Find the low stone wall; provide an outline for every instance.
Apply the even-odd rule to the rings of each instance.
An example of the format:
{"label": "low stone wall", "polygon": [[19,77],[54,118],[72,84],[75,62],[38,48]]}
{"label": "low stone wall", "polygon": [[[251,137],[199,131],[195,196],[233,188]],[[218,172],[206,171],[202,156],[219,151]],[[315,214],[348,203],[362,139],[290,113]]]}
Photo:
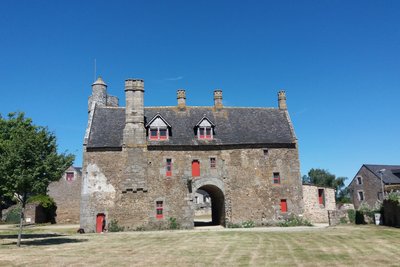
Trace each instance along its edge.
{"label": "low stone wall", "polygon": [[396,227],[400,227],[400,203],[393,201],[388,200],[384,200],[383,205],[383,214],[384,216],[383,221],[384,225]]}

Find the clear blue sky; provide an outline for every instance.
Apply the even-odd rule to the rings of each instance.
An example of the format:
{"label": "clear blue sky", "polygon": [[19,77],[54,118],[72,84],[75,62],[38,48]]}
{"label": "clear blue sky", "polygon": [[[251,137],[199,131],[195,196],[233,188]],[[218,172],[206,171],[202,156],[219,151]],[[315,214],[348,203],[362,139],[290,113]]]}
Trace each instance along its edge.
{"label": "clear blue sky", "polygon": [[87,101],[94,78],[94,59],[97,58],[97,74],[102,76],[109,86],[109,93],[120,97],[120,105],[125,106],[123,87],[125,79],[133,77],[145,79],[145,106],[176,105],[176,89],[186,88],[188,105],[213,105],[212,92],[216,87],[223,90],[224,104],[230,106],[277,107],[277,90],[284,88],[287,92],[288,106],[299,141],[302,174],[306,174],[310,168],[324,168],[337,175],[352,178],[363,163],[400,164],[400,1],[164,1],[21,1],[2,0],[0,10],[0,112],[3,116],[12,111],[24,111],[36,124],[46,126],[57,135],[60,150],[76,154],[75,165],[82,166],[82,143],[87,120]]}

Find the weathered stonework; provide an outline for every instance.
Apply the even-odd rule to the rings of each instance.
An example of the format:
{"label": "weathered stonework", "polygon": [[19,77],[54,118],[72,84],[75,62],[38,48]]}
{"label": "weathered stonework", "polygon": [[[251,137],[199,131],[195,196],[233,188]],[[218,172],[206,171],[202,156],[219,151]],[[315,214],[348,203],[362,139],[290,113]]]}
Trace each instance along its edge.
{"label": "weathered stonework", "polygon": [[[197,111],[197,107],[186,107],[184,90],[178,91],[178,106],[167,110],[160,106],[158,115],[163,116],[165,110],[167,118],[176,117],[178,121],[170,124],[168,141],[151,141],[146,133],[145,124],[154,117],[145,114],[143,104],[144,89],[142,79],[128,79],[125,84],[126,88],[127,106],[125,110],[108,109],[94,110],[95,118],[89,117],[84,147],[82,194],[80,223],[87,233],[96,231],[96,216],[104,214],[107,221],[117,220],[119,225],[130,231],[139,228],[151,229],[168,228],[169,218],[175,218],[182,228],[193,228],[194,222],[196,190],[201,189],[209,194],[212,204],[212,220],[214,224],[226,225],[230,223],[239,223],[251,220],[257,225],[266,225],[289,216],[303,214],[302,188],[297,143],[287,110],[269,109],[255,109],[251,112],[247,112],[246,116],[261,112],[272,115],[271,130],[280,129],[283,122],[285,131],[275,135],[276,141],[260,137],[253,143],[238,140],[233,143],[225,140],[222,131],[229,126],[229,115],[246,109],[231,110],[222,106],[222,91],[218,90],[214,93],[215,107],[203,108],[204,112],[186,126],[193,137],[185,135],[179,131],[177,124],[187,116],[192,116]],[[122,135],[116,141],[107,134],[105,127],[97,127],[104,119],[93,122],[96,118],[96,111],[98,116],[107,112],[115,112],[115,120],[124,112],[125,124],[122,131],[115,131],[114,135]],[[213,141],[198,140],[194,127],[207,112],[211,120],[217,121]],[[192,169],[193,160],[200,163],[199,175],[193,175]],[[280,173],[280,183],[274,184],[273,173]],[[281,200],[286,200],[288,211],[281,211]],[[167,158],[171,163],[170,173],[166,175],[166,166]],[[211,158],[215,159],[215,166],[210,165]],[[232,120],[240,122],[240,118],[232,118]],[[163,215],[156,215],[161,210]],[[261,132],[254,130],[254,134]]]}
{"label": "weathered stonework", "polygon": [[[336,210],[335,193],[335,189],[332,188],[322,187],[311,185],[303,185],[303,190],[304,212],[304,217],[313,223],[328,223],[329,221],[328,211]],[[319,194],[318,190],[323,190],[322,204],[320,203]]]}
{"label": "weathered stonework", "polygon": [[82,177],[81,168],[70,166],[64,173],[60,180],[50,183],[48,187],[48,195],[53,198],[57,206],[55,218],[48,218],[41,208],[37,203],[31,203],[26,206],[25,219],[26,223],[45,223],[49,222],[63,224],[63,223],[78,224],[80,220],[80,215],[81,187]]}

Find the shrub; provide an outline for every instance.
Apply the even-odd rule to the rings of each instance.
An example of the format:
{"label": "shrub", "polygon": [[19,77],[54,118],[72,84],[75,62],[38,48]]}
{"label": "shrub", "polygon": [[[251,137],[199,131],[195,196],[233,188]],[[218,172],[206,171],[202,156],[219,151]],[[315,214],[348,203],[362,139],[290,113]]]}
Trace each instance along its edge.
{"label": "shrub", "polygon": [[235,223],[231,223],[230,221],[227,225],[228,228],[241,228],[242,227],[241,224]]}
{"label": "shrub", "polygon": [[247,221],[242,222],[242,227],[245,228],[251,228],[255,227],[255,225],[254,221],[249,220]]}
{"label": "shrub", "polygon": [[347,219],[345,217],[341,217],[340,220],[340,224],[347,224]]}
{"label": "shrub", "polygon": [[347,211],[348,215],[348,216],[350,223],[354,224],[356,221],[356,211],[354,209],[350,209]]}
{"label": "shrub", "polygon": [[169,220],[169,229],[174,230],[178,229],[180,228],[180,224],[178,223],[176,218],[172,217],[170,217]]}
{"label": "shrub", "polygon": [[114,219],[112,219],[108,225],[108,231],[111,232],[119,232],[124,231],[124,227],[118,225],[118,221]]}
{"label": "shrub", "polygon": [[10,224],[18,223],[20,222],[20,218],[21,208],[19,205],[15,206],[15,207],[10,209],[6,216],[5,221],[7,223],[12,223]]}
{"label": "shrub", "polygon": [[292,216],[285,220],[278,223],[277,225],[281,227],[285,227],[300,226],[312,226],[311,222],[310,222],[307,220],[300,217],[294,216]]}
{"label": "shrub", "polygon": [[400,206],[400,193],[398,192],[392,192],[394,191],[390,192],[387,196],[387,199],[393,202],[397,202]]}

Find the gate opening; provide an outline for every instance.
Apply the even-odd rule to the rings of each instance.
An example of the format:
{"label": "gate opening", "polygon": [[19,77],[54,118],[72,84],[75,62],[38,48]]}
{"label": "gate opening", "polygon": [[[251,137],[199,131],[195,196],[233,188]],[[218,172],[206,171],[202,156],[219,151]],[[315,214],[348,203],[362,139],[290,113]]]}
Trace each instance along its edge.
{"label": "gate opening", "polygon": [[223,193],[217,186],[211,185],[204,185],[197,190],[195,196],[194,203],[195,207],[195,211],[194,226],[205,226],[220,225],[225,226],[225,208],[224,197]]}

